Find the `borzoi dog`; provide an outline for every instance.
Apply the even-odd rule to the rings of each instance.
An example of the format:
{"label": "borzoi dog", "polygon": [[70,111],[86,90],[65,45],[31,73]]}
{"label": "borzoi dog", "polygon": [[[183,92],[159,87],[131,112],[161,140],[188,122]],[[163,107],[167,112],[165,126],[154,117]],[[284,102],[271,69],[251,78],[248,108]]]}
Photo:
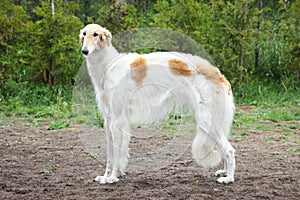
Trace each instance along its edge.
{"label": "borzoi dog", "polygon": [[220,177],[217,181],[221,183],[228,183],[234,181],[235,162],[234,149],[228,141],[228,137],[233,119],[234,109],[233,97],[230,84],[217,68],[213,66],[205,59],[189,54],[174,52],[159,52],[141,55],[135,53],[121,54],[111,44],[112,35],[108,30],[96,24],[89,24],[80,31],[81,50],[86,59],[87,69],[94,87],[98,108],[104,119],[104,126],[107,136],[107,161],[106,170],[103,176],[97,176],[94,180],[103,183],[113,183],[119,181],[119,177],[124,174],[128,162],[129,154],[130,127],[131,123],[149,123],[162,118],[165,113],[158,109],[151,110],[153,105],[159,106],[164,110],[174,109],[174,102],[179,101],[181,105],[187,108],[195,117],[196,122],[197,134],[192,144],[192,151],[193,157],[198,164],[204,167],[211,167],[216,165],[224,159],[224,169],[216,171],[215,175]]}

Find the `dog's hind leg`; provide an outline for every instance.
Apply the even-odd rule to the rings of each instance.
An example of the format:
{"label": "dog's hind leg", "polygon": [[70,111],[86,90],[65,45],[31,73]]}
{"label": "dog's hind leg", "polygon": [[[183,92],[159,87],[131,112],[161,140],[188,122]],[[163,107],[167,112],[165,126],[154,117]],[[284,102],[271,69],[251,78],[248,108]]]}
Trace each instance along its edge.
{"label": "dog's hind leg", "polygon": [[205,167],[212,167],[216,165],[223,159],[225,163],[224,164],[224,170],[220,170],[215,173],[217,175],[226,174],[226,176],[218,178],[218,182],[224,183],[234,182],[235,161],[234,154],[235,151],[227,139],[230,131],[230,128],[233,116],[234,108],[233,101],[232,97],[223,92],[209,92],[209,87],[205,88],[205,84],[204,86],[199,88],[198,91],[200,92],[201,100],[197,107],[195,115],[196,115],[197,129],[198,133],[194,140],[192,147],[193,156],[197,163]]}
{"label": "dog's hind leg", "polygon": [[214,120],[215,133],[216,133],[215,137],[218,148],[221,151],[224,162],[224,169],[216,171],[215,176],[225,176],[219,178],[217,182],[224,183],[234,182],[235,160],[235,151],[234,149],[228,140],[228,138],[230,131],[230,127],[232,123],[233,119],[234,111],[234,107],[233,100],[231,95],[224,94],[222,95],[218,95],[216,99],[218,99],[218,103],[214,107],[213,112],[215,117]]}
{"label": "dog's hind leg", "polygon": [[121,175],[125,175],[125,171],[128,163],[129,155],[129,144],[131,136],[129,123],[126,120],[123,125],[123,129],[121,130],[122,134],[122,142],[120,151],[120,171]]}
{"label": "dog's hind leg", "polygon": [[225,183],[234,182],[235,161],[235,151],[234,149],[225,137],[222,136],[220,141],[218,141],[218,148],[221,150],[223,159],[224,159],[224,170],[219,170],[214,174],[217,175],[225,174],[227,176],[221,177],[217,180],[220,183]]}
{"label": "dog's hind leg", "polygon": [[215,176],[219,176],[222,177],[227,175],[227,162],[224,162],[224,169],[220,170],[218,170],[215,172]]}

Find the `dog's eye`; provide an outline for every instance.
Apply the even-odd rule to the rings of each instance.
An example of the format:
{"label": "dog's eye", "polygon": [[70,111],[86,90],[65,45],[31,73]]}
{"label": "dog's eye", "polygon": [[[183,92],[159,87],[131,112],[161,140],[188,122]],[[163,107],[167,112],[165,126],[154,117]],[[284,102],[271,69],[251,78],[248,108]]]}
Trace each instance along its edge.
{"label": "dog's eye", "polygon": [[86,36],[86,32],[83,32],[83,36]]}
{"label": "dog's eye", "polygon": [[95,32],[93,36],[96,37],[99,35],[99,34]]}

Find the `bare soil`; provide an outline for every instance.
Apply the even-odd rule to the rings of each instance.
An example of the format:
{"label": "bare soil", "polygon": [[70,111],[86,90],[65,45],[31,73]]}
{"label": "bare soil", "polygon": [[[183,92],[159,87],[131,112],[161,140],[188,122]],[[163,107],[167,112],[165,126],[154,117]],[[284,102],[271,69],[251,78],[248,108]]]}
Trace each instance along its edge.
{"label": "bare soil", "polygon": [[[283,131],[261,131],[253,130],[246,136],[231,136],[230,140],[236,151],[237,170],[234,183],[226,185],[217,183],[213,172],[223,166],[207,170],[197,166],[191,157],[190,148],[167,165],[162,166],[159,154],[157,159],[147,152],[155,152],[156,145],[164,146],[174,139],[161,136],[144,139],[133,137],[130,145],[132,159],[137,161],[138,157],[147,158],[147,155],[151,156],[151,167],[138,168],[131,162],[128,167],[129,171],[126,176],[122,177],[118,183],[103,185],[93,181],[96,176],[104,173],[104,166],[87,149],[77,131],[73,128],[58,130],[48,130],[44,127],[34,128],[23,122],[16,122],[0,127],[0,153],[1,157],[0,168],[0,199],[207,199],[300,199],[300,173],[299,130],[293,130],[293,134],[299,137],[283,137]],[[154,167],[153,163],[158,163],[158,167]],[[103,148],[98,147],[99,153]],[[173,157],[171,151],[168,156]],[[102,133],[98,137],[104,137]]]}

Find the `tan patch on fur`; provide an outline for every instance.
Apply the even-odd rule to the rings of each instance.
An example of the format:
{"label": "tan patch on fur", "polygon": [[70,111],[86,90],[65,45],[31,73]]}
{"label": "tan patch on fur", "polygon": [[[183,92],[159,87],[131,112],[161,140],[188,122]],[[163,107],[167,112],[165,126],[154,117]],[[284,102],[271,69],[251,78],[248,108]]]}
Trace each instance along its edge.
{"label": "tan patch on fur", "polygon": [[169,62],[169,66],[171,70],[177,74],[180,74],[185,76],[189,76],[193,73],[192,72],[188,67],[187,63],[181,60],[177,59],[173,58],[175,59],[170,59]]}
{"label": "tan patch on fur", "polygon": [[229,82],[225,77],[226,76],[222,75],[218,68],[206,63],[202,63],[204,64],[199,64],[197,67],[197,71],[198,73],[203,75],[206,79],[210,81],[216,86],[217,90],[218,93],[224,85],[228,88],[227,89],[229,96],[231,93],[231,86]]}
{"label": "tan patch on fur", "polygon": [[133,79],[136,81],[137,85],[141,85],[144,79],[147,75],[147,61],[146,59],[142,57],[137,57],[130,65],[131,69],[133,73],[132,74]]}

